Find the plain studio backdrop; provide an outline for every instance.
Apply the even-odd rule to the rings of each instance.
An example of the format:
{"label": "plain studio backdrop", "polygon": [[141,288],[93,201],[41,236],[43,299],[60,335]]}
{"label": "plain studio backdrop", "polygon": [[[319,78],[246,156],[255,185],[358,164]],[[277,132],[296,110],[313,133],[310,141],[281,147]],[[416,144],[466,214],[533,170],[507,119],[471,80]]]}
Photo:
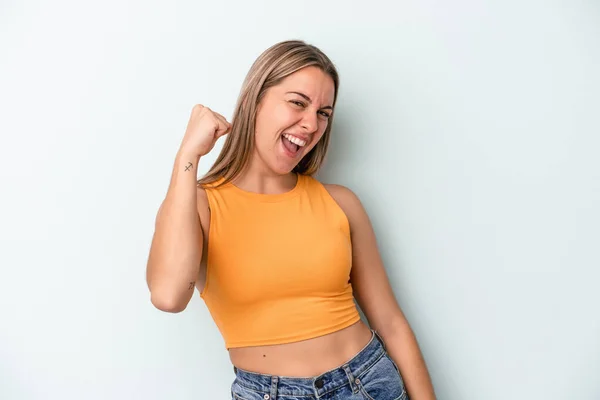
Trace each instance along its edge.
{"label": "plain studio backdrop", "polygon": [[[591,400],[600,398],[600,156],[600,4],[596,1],[472,1],[412,0],[399,2],[157,1],[52,2],[5,0],[0,3],[0,240],[0,398],[4,400],[157,399],[227,399],[234,374],[221,338],[197,292],[184,313],[166,314],[152,307],[145,279],[145,268],[157,210],[166,192],[175,157],[193,104],[202,103],[230,118],[243,78],[255,58],[269,46],[284,39],[303,39],[322,48],[340,68],[341,86],[330,156],[320,179],[347,185],[359,195],[370,215],[396,296],[416,332],[440,400]],[[200,174],[207,170],[223,144],[219,141],[214,151],[201,161]]]}

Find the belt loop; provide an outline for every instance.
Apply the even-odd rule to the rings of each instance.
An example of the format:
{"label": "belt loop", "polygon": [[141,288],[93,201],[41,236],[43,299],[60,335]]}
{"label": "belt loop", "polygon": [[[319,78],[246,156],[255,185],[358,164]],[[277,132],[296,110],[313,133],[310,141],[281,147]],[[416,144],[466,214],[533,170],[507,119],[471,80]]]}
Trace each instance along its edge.
{"label": "belt loop", "polygon": [[358,379],[355,380],[355,379],[348,365],[346,364],[342,366],[346,374],[350,384],[350,386],[354,394],[358,393],[359,392],[359,388],[357,384],[358,383]]}
{"label": "belt loop", "polygon": [[278,377],[276,376],[272,376],[271,379],[271,384],[270,399],[268,400],[276,400],[277,396]]}

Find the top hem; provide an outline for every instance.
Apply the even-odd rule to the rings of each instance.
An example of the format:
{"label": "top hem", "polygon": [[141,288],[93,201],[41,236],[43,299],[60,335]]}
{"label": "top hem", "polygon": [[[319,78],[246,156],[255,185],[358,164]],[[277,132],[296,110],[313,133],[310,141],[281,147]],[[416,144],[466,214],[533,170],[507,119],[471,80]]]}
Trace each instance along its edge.
{"label": "top hem", "polygon": [[306,334],[273,339],[249,341],[227,342],[225,344],[227,350],[237,348],[256,346],[262,346],[286,344],[312,339],[336,332],[352,325],[362,320],[358,312],[354,317],[347,321],[324,330]]}

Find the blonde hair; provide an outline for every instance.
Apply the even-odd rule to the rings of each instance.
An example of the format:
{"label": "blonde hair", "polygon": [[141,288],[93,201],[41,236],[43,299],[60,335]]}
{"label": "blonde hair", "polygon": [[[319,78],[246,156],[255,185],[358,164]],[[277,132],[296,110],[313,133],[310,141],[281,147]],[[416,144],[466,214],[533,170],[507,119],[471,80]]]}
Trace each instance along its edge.
{"label": "blonde hair", "polygon": [[[339,83],[339,76],[333,63],[321,50],[314,46],[299,40],[290,40],[278,43],[265,50],[256,60],[251,67],[243,83],[231,122],[232,126],[218,157],[208,172],[198,182],[199,186],[212,183],[219,179],[224,178],[222,184],[229,182],[239,175],[247,165],[254,150],[255,125],[258,106],[268,89],[280,83],[284,78],[305,67],[316,66],[333,79],[334,85],[334,94],[333,107],[337,99]],[[312,150],[302,158],[293,171],[300,174],[309,175],[316,173],[323,163],[329,143],[333,117],[332,113],[322,137]]]}

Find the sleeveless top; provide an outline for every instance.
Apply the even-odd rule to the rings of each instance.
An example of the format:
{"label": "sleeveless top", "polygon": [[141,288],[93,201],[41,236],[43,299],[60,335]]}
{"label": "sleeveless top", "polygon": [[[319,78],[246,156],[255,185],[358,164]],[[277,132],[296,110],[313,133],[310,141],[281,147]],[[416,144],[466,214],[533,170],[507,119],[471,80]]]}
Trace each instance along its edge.
{"label": "sleeveless top", "polygon": [[297,184],[292,190],[281,194],[262,194],[245,191],[230,183],[217,187],[210,185],[205,186],[210,210],[210,227],[208,237],[207,272],[205,285],[200,295],[204,301],[228,348],[280,344],[304,340],[334,332],[356,323],[360,318],[354,299],[350,278],[352,251],[349,222],[343,211],[321,183],[311,176],[298,175]]}

